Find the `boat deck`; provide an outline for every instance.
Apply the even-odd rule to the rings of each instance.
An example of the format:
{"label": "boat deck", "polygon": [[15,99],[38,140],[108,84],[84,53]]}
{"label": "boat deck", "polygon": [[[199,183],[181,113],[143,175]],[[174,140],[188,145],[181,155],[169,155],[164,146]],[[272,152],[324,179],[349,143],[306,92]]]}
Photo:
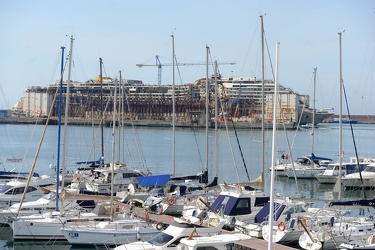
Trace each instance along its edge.
{"label": "boat deck", "polygon": [[[243,240],[237,243],[233,243],[236,245],[235,249],[248,250],[263,250],[268,248],[268,242],[264,240],[255,238],[252,238],[248,240]],[[173,223],[174,221],[174,217],[172,216],[161,214],[156,214],[150,213],[149,216],[150,221],[156,222],[161,222],[168,225]],[[137,207],[133,207],[133,212],[136,217],[145,218],[145,211],[141,208]],[[273,247],[274,249],[283,250],[292,250],[297,249],[291,247],[275,243]],[[130,205],[121,203],[119,204],[120,208],[127,210],[130,210]],[[222,233],[230,233],[229,231],[223,230],[222,229]]]}

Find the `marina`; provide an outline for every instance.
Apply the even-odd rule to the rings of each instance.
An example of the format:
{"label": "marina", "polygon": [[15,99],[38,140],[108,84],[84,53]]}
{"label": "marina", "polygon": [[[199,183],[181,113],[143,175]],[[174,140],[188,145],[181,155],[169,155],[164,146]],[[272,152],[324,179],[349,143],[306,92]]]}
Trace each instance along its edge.
{"label": "marina", "polygon": [[[150,171],[154,174],[163,174],[171,172],[171,157],[170,153],[171,143],[171,128],[137,127],[133,130],[129,127],[125,127],[124,135],[130,145],[127,160],[128,167],[145,166],[144,170]],[[33,159],[36,146],[40,136],[43,125],[18,125],[2,124],[1,135],[3,139],[0,145],[5,155],[11,155],[16,158],[22,158],[21,167],[18,171],[27,171]],[[327,201],[337,200],[339,194],[332,192],[333,184],[321,184],[315,179],[300,180],[296,183],[292,178],[278,177],[276,181],[276,188],[278,197],[301,197],[311,199],[313,206],[322,208],[327,206]],[[202,164],[199,153],[204,147],[204,130],[198,128],[194,129],[178,128],[176,134],[176,159],[178,172],[184,175],[200,172]],[[86,126],[68,126],[69,136],[68,141],[72,146],[69,155],[68,171],[71,171],[78,167],[73,163],[75,162],[98,158],[99,142],[94,144],[95,151],[93,150],[91,137],[95,130],[90,124]],[[243,177],[239,179],[236,173],[240,176],[246,176],[243,166],[236,166],[232,161],[229,143],[235,143],[233,130],[229,130],[229,136],[225,130],[221,129],[219,135],[220,144],[219,171],[217,175],[220,183],[234,183],[244,181]],[[259,130],[238,130],[238,136],[251,178],[255,179],[261,172],[259,165],[259,143],[261,134]],[[338,126],[334,124],[320,124],[315,131],[315,138],[319,146],[315,151],[317,155],[323,154],[330,157],[336,162],[337,158],[337,148],[331,146],[338,143]],[[49,125],[47,131],[35,171],[41,174],[52,174],[52,170],[49,166],[55,164],[57,126]],[[372,157],[371,144],[374,140],[368,136],[375,134],[373,125],[352,124],[356,138],[358,151],[361,157]],[[279,139],[283,137],[285,133],[292,137],[296,133],[296,140],[292,155],[309,155],[309,147],[305,147],[305,142],[310,140],[311,134],[307,131],[288,131],[277,131]],[[351,145],[350,129],[346,126],[343,132],[345,157],[356,155]],[[362,190],[345,190],[342,195],[344,200],[359,199],[362,195]],[[110,152],[111,148],[110,136],[111,128],[104,128],[105,152]],[[253,249],[263,249],[268,242],[257,239],[251,239],[249,246]],[[285,141],[279,140],[277,145],[278,151],[278,159],[282,160],[280,155],[288,153]],[[18,248],[19,242],[12,243],[10,239],[3,239],[2,244],[9,249]],[[271,174],[266,170],[264,193],[270,193],[268,182]],[[172,217],[157,217],[162,215],[150,214],[150,219],[170,221]],[[137,157],[137,144],[142,148],[143,158]],[[40,246],[40,242],[28,242],[24,247]],[[213,179],[214,167],[209,167],[209,180]],[[350,216],[356,216],[360,210],[354,209]],[[375,194],[373,190],[366,190],[369,197]],[[57,246],[66,247],[66,243],[58,242]],[[270,158],[266,157],[266,166],[270,166]],[[31,143],[25,144],[24,139],[26,135]],[[266,152],[270,151],[270,145],[266,142]],[[235,149],[234,154],[240,157],[240,153]],[[266,131],[266,137],[271,136],[270,131]],[[212,136],[215,130],[210,130]],[[246,241],[240,243],[245,245]],[[7,143],[10,139],[12,143]],[[213,151],[212,146],[209,151]],[[94,151],[98,153],[89,153]],[[80,249],[75,247],[71,249]],[[210,158],[210,162],[214,159]]]}
{"label": "marina", "polygon": [[[3,80],[0,85],[0,249],[9,250],[228,250],[334,250],[375,249],[375,120],[371,81],[371,35],[369,3],[318,2],[315,9],[302,4],[239,1],[234,3],[191,2],[187,3],[141,2],[93,2],[89,5],[67,0],[71,14],[66,19],[56,15],[57,3],[9,4],[4,6],[4,33],[9,35],[2,41],[5,52],[2,60]],[[339,61],[337,57],[336,31],[339,38]]]}

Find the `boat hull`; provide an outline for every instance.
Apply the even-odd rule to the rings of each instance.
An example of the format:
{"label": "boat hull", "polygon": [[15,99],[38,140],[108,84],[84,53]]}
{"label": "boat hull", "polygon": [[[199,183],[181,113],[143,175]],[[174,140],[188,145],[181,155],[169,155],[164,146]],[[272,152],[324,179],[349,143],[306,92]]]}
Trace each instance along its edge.
{"label": "boat hull", "polygon": [[368,178],[364,177],[363,179],[362,177],[363,183],[362,185],[361,179],[347,178],[345,178],[341,179],[341,182],[345,189],[358,189],[363,187],[367,189],[375,189],[375,177],[371,178]]}
{"label": "boat hull", "polygon": [[290,169],[286,169],[286,173],[289,178],[296,178],[294,177],[301,179],[313,179],[317,178],[315,176],[319,174],[323,174],[325,170],[325,168],[307,168],[305,169],[294,169],[296,170]]}
{"label": "boat hull", "polygon": [[63,222],[57,219],[48,219],[48,223],[43,219],[43,223],[38,220],[25,220],[13,221],[12,225],[13,231],[13,237],[15,241],[18,240],[64,240],[66,241],[65,236],[61,233],[61,229],[63,226]]}
{"label": "boat hull", "polygon": [[105,229],[101,230],[96,229],[90,230],[78,228],[62,228],[61,231],[65,238],[73,245],[103,245],[110,246],[129,243],[139,241],[147,241],[152,237],[160,232],[155,229],[147,228],[143,228],[127,230],[126,229],[110,230]]}
{"label": "boat hull", "polygon": [[335,184],[337,180],[338,176],[339,175],[330,175],[318,174],[314,176],[316,177],[316,179],[320,182],[318,183],[325,184]]}

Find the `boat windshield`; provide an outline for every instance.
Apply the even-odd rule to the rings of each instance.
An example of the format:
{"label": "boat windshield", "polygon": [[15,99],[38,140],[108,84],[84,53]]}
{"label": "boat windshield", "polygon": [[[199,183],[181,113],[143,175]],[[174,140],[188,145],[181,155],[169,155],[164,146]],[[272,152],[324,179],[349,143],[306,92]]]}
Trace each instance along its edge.
{"label": "boat windshield", "polygon": [[365,168],[366,169],[362,171],[369,172],[375,172],[375,166],[368,166]]}
{"label": "boat windshield", "polygon": [[163,232],[160,233],[154,236],[148,241],[147,242],[153,245],[160,246],[162,246],[166,244],[173,239],[173,236],[170,235]]}
{"label": "boat windshield", "polygon": [[310,165],[310,160],[306,158],[299,158],[295,161],[298,163],[302,165]]}
{"label": "boat windshield", "polygon": [[4,193],[10,189],[14,187],[14,186],[7,185],[3,185],[1,188],[0,193]]}
{"label": "boat windshield", "polygon": [[339,166],[335,165],[328,165],[326,170],[337,170],[338,168],[337,167]]}

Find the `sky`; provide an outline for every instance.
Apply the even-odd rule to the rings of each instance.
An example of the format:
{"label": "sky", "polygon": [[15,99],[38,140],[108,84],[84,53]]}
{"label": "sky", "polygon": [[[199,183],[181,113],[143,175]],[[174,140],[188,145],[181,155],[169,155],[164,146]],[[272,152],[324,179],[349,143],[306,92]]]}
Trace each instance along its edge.
{"label": "sky", "polygon": [[[0,42],[0,108],[9,108],[21,100],[24,90],[29,86],[47,87],[59,79],[61,60],[61,46],[65,46],[65,56],[70,48],[70,37],[74,36],[72,81],[86,81],[99,75],[99,58],[103,59],[103,75],[114,78],[119,76],[119,70],[124,79],[142,80],[144,84],[158,84],[158,67],[150,66],[139,68],[136,64],[156,64],[156,54],[166,66],[162,67],[162,84],[172,84],[172,50],[172,34],[174,38],[174,49],[177,62],[197,65],[180,66],[176,73],[176,84],[192,83],[206,76],[206,45],[210,51],[210,61],[218,60],[221,77],[261,77],[261,59],[260,16],[263,16],[266,44],[265,79],[273,79],[272,69],[276,64],[276,45],[279,41],[279,83],[301,94],[313,95],[313,67],[317,68],[315,108],[333,108],[338,115],[340,103],[340,50],[338,33],[342,31],[342,74],[350,115],[375,115],[374,79],[375,19],[375,2],[370,0],[318,0],[314,1],[296,0],[238,0],[234,1],[214,0],[193,0],[187,1],[165,0],[161,1],[145,0],[130,1],[108,0],[72,0],[58,1],[26,0],[12,1],[0,0],[0,28],[2,35]],[[348,113],[345,102],[343,104],[343,115]],[[234,66],[227,62],[235,62]],[[213,73],[211,66],[209,75]]]}

